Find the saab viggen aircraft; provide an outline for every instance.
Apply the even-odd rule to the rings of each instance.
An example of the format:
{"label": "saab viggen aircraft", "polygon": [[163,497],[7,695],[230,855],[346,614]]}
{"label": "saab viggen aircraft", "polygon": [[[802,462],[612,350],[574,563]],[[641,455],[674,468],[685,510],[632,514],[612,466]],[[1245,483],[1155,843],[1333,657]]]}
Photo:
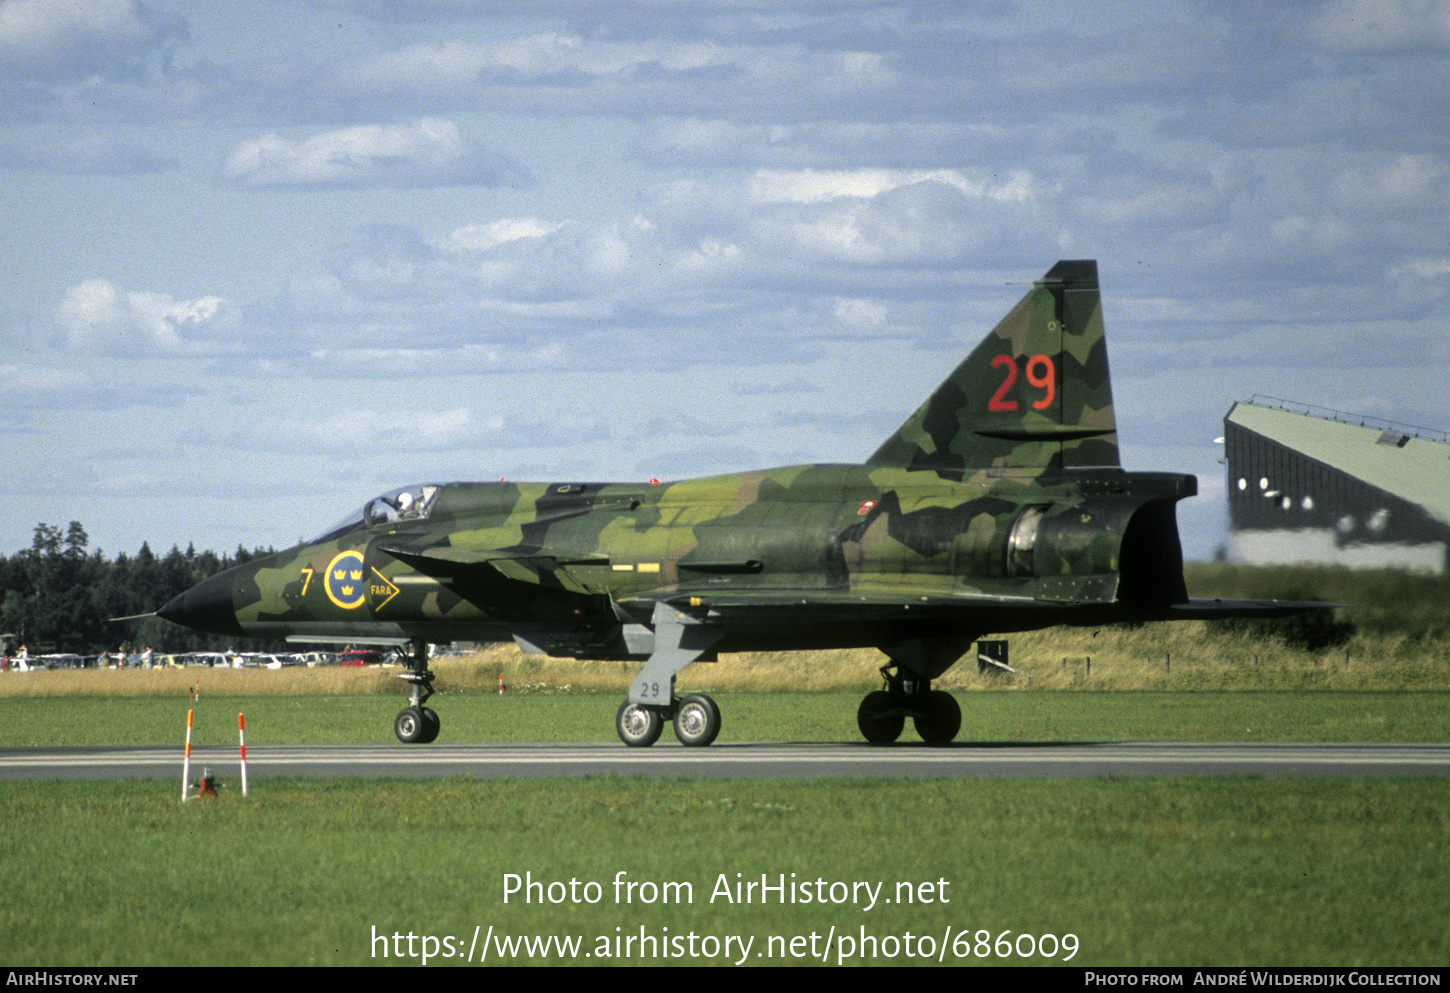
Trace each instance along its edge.
{"label": "saab viggen aircraft", "polygon": [[1065,625],[1292,614],[1324,604],[1190,599],[1185,586],[1174,505],[1197,490],[1194,475],[1126,472],[1120,464],[1095,261],[1058,261],[919,408],[862,465],[809,464],[658,484],[460,482],[406,486],[379,496],[314,541],[215,575],[162,607],[158,616],[195,629],[237,636],[403,644],[411,702],[395,719],[395,733],[404,742],[431,742],[440,733],[427,654],[429,642],[515,640],[525,651],[556,656],[644,661],[617,714],[616,731],[628,746],[652,745],[669,720],[684,745],[709,745],[722,726],[719,707],[703,693],[676,697],[674,676],[686,666],[728,652],[877,647],[886,657],[883,689],[866,695],[857,713],[861,733],[873,744],[896,741],[908,716],[927,743],[950,742],[960,730],[960,709],[951,694],[931,687],[981,636]]}

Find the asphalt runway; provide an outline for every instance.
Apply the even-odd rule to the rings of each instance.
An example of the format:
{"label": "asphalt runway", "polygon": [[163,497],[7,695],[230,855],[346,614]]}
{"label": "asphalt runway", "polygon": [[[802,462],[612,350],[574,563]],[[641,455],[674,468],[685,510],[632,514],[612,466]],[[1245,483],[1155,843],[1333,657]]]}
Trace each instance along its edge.
{"label": "asphalt runway", "polygon": [[[460,776],[479,778],[552,778],[607,775],[673,778],[1051,778],[1189,776],[1397,777],[1404,776],[1450,777],[1450,744],[1162,743],[960,743],[940,748],[908,743],[883,748],[860,744],[718,744],[700,750],[662,743],[650,749],[629,749],[621,745],[479,745],[255,746],[248,749],[248,780],[270,777],[421,778]],[[183,754],[179,748],[0,748],[0,780],[181,778]],[[193,781],[209,765],[222,784],[239,779],[239,762],[236,748],[193,748],[191,759]]]}

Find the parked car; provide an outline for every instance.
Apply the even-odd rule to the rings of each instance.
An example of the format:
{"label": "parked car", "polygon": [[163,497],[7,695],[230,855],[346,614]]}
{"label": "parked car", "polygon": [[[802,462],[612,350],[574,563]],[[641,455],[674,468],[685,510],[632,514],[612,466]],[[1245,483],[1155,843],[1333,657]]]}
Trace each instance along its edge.
{"label": "parked car", "polygon": [[305,652],[299,656],[308,667],[338,665],[338,658],[336,653],[324,651]]}
{"label": "parked car", "polygon": [[230,665],[226,656],[219,652],[192,652],[180,657],[183,664],[187,666],[202,666],[226,668]]}

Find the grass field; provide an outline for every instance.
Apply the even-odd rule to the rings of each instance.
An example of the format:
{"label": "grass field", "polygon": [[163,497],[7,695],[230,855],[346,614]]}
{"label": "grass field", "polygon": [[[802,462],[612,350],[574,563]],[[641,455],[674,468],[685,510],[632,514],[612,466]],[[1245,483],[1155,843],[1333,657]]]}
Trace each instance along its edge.
{"label": "grass field", "polygon": [[[0,960],[27,965],[309,965],[458,964],[489,937],[487,963],[952,963],[1110,965],[1443,965],[1450,957],[1450,797],[1443,780],[1146,779],[1087,781],[647,781],[589,778],[563,781],[259,780],[246,801],[225,787],[219,800],[180,805],[173,782],[2,783]],[[1445,741],[1450,730],[1450,669],[1437,621],[1427,612],[1418,631],[1371,629],[1315,652],[1256,633],[1189,624],[1037,633],[1012,638],[1014,676],[990,678],[963,664],[941,682],[962,702],[964,741],[1198,740]],[[188,708],[196,709],[198,744],[233,744],[238,710],[247,711],[248,744],[387,742],[404,691],[389,670],[53,672],[0,676],[0,746],[143,744],[180,747]],[[613,714],[634,666],[533,659],[509,648],[438,662],[442,741],[613,741]],[[684,672],[680,689],[709,689],[725,713],[721,741],[857,741],[854,712],[863,692],[879,684],[876,652],[739,656]],[[847,903],[727,903],[716,886],[793,878]],[[509,874],[543,883],[532,903],[503,897]],[[613,880],[656,885],[621,901]],[[849,901],[881,886],[870,909]],[[531,951],[515,941],[553,939]]]}
{"label": "grass field", "polygon": [[[1450,801],[1442,782],[1281,780],[811,782],[645,781],[588,779],[562,783],[448,780],[414,783],[269,780],[250,803],[235,797],[184,805],[150,783],[0,784],[0,860],[7,868],[6,900],[0,902],[0,960],[23,965],[316,965],[415,964],[431,946],[433,965],[459,964],[479,927],[491,963],[821,963],[981,963],[1096,965],[1441,965],[1450,953],[1445,921],[1450,910]],[[727,902],[716,887],[761,879],[824,883],[824,903]],[[581,940],[573,952],[505,950],[520,936]],[[531,903],[520,890],[505,903],[506,874],[541,883]],[[617,893],[612,882],[621,879],[656,886]],[[656,945],[614,946],[615,938],[656,938]],[[835,883],[877,886],[874,907],[864,890]]]}
{"label": "grass field", "polygon": [[[1440,741],[1450,738],[1450,691],[1044,691],[962,694],[962,741],[999,742],[1173,740],[1206,741]],[[374,696],[267,696],[206,695],[194,706],[187,698],[89,697],[0,699],[0,747],[146,745],[182,748],[188,709],[195,709],[194,741],[198,745],[236,744],[237,714],[245,711],[250,745],[302,743],[336,744],[397,743],[392,732],[392,717],[407,700]],[[620,698],[611,692],[559,694],[456,694],[431,700],[443,720],[442,744],[512,742],[615,743],[614,716]],[[839,692],[787,693],[728,691],[714,694],[724,717],[720,743],[773,741],[858,742],[855,718],[860,694]],[[902,741],[917,740],[909,727]]]}
{"label": "grass field", "polygon": [[[559,781],[444,781],[258,780],[245,801],[227,769],[219,800],[179,805],[174,782],[0,783],[0,866],[7,874],[7,899],[0,902],[0,960],[30,965],[351,964],[458,964],[478,935],[492,937],[491,962],[605,963],[833,962],[892,964],[993,962],[1092,965],[1435,965],[1450,955],[1444,920],[1450,917],[1450,795],[1442,781],[1289,780],[658,782],[594,778]],[[965,737],[988,741],[1130,740],[1444,740],[1450,694],[1442,691],[1047,691],[962,693]],[[198,744],[233,743],[237,710],[248,711],[249,743],[389,741],[394,700],[374,694],[334,696],[265,694],[224,696],[16,697],[0,700],[0,742],[180,745],[186,709],[196,709]],[[611,741],[615,693],[538,691],[505,695],[455,692],[439,700],[448,741],[553,740]],[[720,692],[728,740],[854,740],[855,693]],[[718,883],[789,879],[881,886],[876,906],[710,902]],[[621,871],[627,883],[690,883],[692,900],[670,902],[617,902],[613,881]],[[506,873],[557,886],[528,903],[503,899]],[[578,948],[524,949],[523,940],[580,940]],[[927,883],[933,903],[895,903],[899,883],[920,898]],[[570,879],[599,888],[564,892]]]}

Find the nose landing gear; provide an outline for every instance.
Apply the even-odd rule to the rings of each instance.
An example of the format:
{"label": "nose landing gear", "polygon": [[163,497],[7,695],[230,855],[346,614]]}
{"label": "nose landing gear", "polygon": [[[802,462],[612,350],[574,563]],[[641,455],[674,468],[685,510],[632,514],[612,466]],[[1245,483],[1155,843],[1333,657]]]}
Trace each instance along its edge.
{"label": "nose landing gear", "polygon": [[410,704],[395,717],[394,732],[402,743],[430,743],[437,739],[442,723],[436,712],[423,705],[434,693],[432,682],[434,674],[428,668],[428,643],[420,639],[413,639],[404,653],[405,671],[397,677],[409,683]]}

